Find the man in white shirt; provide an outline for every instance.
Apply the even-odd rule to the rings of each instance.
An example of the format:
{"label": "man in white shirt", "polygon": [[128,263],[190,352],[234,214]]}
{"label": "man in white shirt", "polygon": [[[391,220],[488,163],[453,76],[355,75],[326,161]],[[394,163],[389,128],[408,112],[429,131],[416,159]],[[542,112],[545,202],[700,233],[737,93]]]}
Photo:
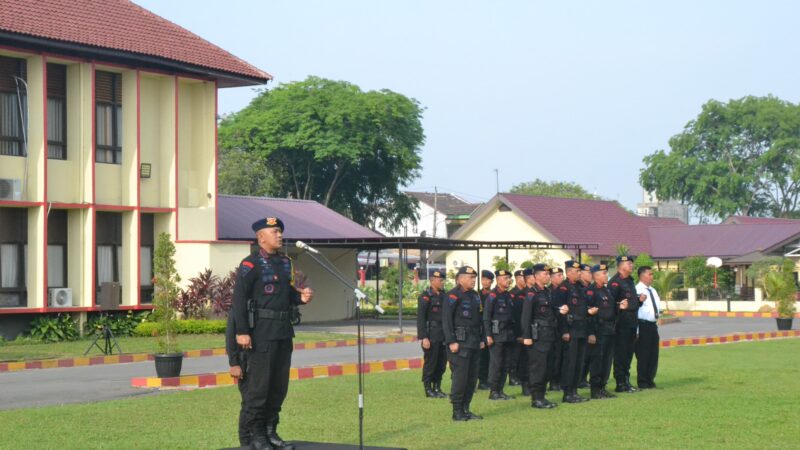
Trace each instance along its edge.
{"label": "man in white shirt", "polygon": [[652,268],[644,265],[638,269],[639,283],[635,286],[642,302],[638,312],[638,340],[635,347],[635,353],[637,360],[637,382],[639,389],[651,389],[657,387],[654,381],[657,371],[660,340],[658,330],[657,322],[661,313],[660,297],[652,285],[654,276]]}

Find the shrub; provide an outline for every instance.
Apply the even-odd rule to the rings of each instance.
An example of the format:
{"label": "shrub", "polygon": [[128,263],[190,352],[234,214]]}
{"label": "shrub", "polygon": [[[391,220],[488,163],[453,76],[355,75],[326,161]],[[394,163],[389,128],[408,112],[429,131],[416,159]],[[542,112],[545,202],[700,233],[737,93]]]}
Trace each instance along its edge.
{"label": "shrub", "polygon": [[163,232],[159,235],[154,256],[154,306],[153,317],[159,325],[159,331],[157,335],[159,348],[162,353],[174,353],[178,351],[175,337],[176,333],[175,303],[180,292],[178,285],[180,278],[175,267],[175,261],[174,256],[176,251],[169,234]]}
{"label": "shrub", "polygon": [[111,313],[104,315],[97,315],[89,318],[85,326],[86,335],[92,336],[96,333],[102,332],[104,326],[108,326],[114,336],[129,336],[133,334],[133,330],[150,315],[150,311],[146,311],[135,313],[131,310],[126,313]]}
{"label": "shrub", "polygon": [[[181,320],[175,322],[175,332],[178,334],[219,334],[225,332],[227,323],[226,320]],[[133,335],[138,336],[157,336],[161,334],[161,325],[156,322],[141,322],[133,331]]]}
{"label": "shrub", "polygon": [[39,316],[30,323],[30,336],[34,339],[46,342],[54,342],[69,341],[77,339],[79,335],[77,325],[67,313],[60,313],[55,316],[49,315]]}

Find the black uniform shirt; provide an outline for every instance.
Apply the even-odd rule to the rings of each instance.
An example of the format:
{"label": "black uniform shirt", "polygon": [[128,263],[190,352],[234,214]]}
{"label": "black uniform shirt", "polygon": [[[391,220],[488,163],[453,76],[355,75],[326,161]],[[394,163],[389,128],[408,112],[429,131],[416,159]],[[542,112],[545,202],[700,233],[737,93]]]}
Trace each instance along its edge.
{"label": "black uniform shirt", "polygon": [[532,339],[532,334],[531,325],[538,323],[547,330],[539,329],[539,341],[555,341],[555,329],[557,325],[558,306],[552,298],[550,288],[545,288],[541,289],[535,285],[528,289],[523,307],[522,318],[522,337],[525,339]]}
{"label": "black uniform shirt", "polygon": [[444,334],[442,326],[442,311],[445,300],[445,295],[443,290],[436,294],[432,288],[428,288],[418,297],[417,318],[417,336],[419,340],[427,338],[434,342],[444,342]]}
{"label": "black uniform shirt", "polygon": [[[516,339],[514,323],[513,303],[511,295],[509,291],[502,291],[498,288],[494,288],[485,298],[483,317],[485,334],[492,337],[496,342],[512,342]],[[492,323],[496,321],[497,327]]]}
{"label": "black uniform shirt", "polygon": [[[457,286],[449,292],[443,308],[443,326],[446,344],[457,342],[465,349],[480,349],[480,342],[485,342],[485,338],[480,310],[480,299],[478,293],[473,290],[464,290]],[[463,328],[465,333],[465,339],[456,339],[457,328]]]}
{"label": "black uniform shirt", "polygon": [[598,308],[598,312],[593,316],[593,333],[601,335],[615,335],[616,309],[616,304],[611,297],[610,293],[605,285],[599,287],[595,282],[586,289],[586,296],[590,308],[594,307]]}
{"label": "black uniform shirt", "polygon": [[[294,330],[288,316],[291,307],[301,304],[299,294],[293,284],[293,268],[291,258],[279,252],[268,254],[262,248],[243,259],[239,267],[234,288],[233,304],[235,328],[238,335],[251,334],[254,351],[267,351],[263,343],[270,340],[291,339],[294,335]],[[285,313],[285,319],[272,319],[256,317],[255,328],[250,330],[248,324],[247,301],[254,299],[256,309],[270,310],[276,313]]]}
{"label": "black uniform shirt", "polygon": [[[636,291],[632,276],[624,278],[618,273],[613,276],[609,282],[608,287],[612,299],[616,304],[618,309],[617,324],[619,328],[636,328],[638,324],[638,309],[640,305],[639,297]],[[619,304],[624,299],[628,299],[628,306],[626,310],[619,309]]]}

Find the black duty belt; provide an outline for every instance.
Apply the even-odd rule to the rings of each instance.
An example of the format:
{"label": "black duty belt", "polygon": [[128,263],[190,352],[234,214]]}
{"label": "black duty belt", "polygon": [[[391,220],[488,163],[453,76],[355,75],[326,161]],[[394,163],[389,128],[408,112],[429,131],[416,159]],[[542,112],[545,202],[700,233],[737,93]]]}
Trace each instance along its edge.
{"label": "black duty belt", "polygon": [[534,323],[540,327],[544,327],[555,328],[556,324],[550,321],[546,320],[535,320]]}
{"label": "black duty belt", "polygon": [[262,319],[277,320],[289,320],[289,311],[279,311],[267,309],[258,309],[258,318]]}

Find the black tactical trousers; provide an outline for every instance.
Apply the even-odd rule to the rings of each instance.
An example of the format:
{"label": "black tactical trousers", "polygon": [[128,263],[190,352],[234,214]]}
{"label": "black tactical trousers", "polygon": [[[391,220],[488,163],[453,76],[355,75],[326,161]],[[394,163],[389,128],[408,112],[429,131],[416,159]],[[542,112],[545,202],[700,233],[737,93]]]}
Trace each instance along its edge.
{"label": "black tactical trousers", "polygon": [[562,362],[562,378],[561,383],[564,388],[577,389],[581,370],[584,360],[584,354],[586,349],[587,341],[587,337],[576,337],[572,336],[569,342],[561,342],[565,349],[564,354],[564,359]]}
{"label": "black tactical trousers", "polygon": [[251,440],[251,434],[246,422],[245,403],[247,384],[249,378],[245,372],[247,367],[242,367],[243,374],[245,375],[243,379],[239,379],[238,383],[238,387],[241,397],[240,412],[238,426],[238,434],[241,446],[246,446],[250,444]]}
{"label": "black tactical trousers", "polygon": [[480,354],[478,349],[464,349],[463,345],[456,354],[447,349],[447,358],[450,364],[450,368],[452,376],[452,381],[450,398],[452,404],[470,404],[476,387],[480,360]]}
{"label": "black tactical trousers", "polygon": [[527,356],[528,384],[533,394],[544,392],[546,387],[549,361],[548,357],[552,349],[552,343],[536,342],[532,347],[526,347]]}
{"label": "black tactical trousers", "polygon": [[288,390],[290,366],[293,347],[292,339],[268,341],[265,345],[258,347],[266,349],[266,351],[250,352],[248,378],[245,399],[245,422],[248,428],[253,434],[264,433],[267,421],[278,415]]}
{"label": "black tactical trousers", "polygon": [[617,385],[622,385],[629,382],[630,371],[630,367],[634,351],[636,336],[636,328],[623,328],[617,327],[614,348],[614,375]]}
{"label": "black tactical trousers", "polygon": [[558,340],[552,344],[553,346],[549,354],[548,366],[549,370],[547,375],[548,381],[552,384],[561,384],[562,347],[562,341]]}
{"label": "black tactical trousers", "polygon": [[[590,353],[588,347],[587,348],[584,353],[584,357],[581,366],[580,374],[579,379],[579,383],[586,381],[588,381],[589,373],[590,370],[589,365],[590,365],[589,356]],[[588,346],[588,340],[586,345]]]}
{"label": "black tactical trousers", "polygon": [[612,358],[614,346],[614,335],[596,335],[597,340],[594,345],[589,344],[587,347],[587,353],[589,356],[590,383],[592,388],[605,388],[609,378],[610,374]]}
{"label": "black tactical trousers", "polygon": [[654,383],[655,378],[658,366],[658,362],[660,339],[658,331],[658,327],[656,323],[643,320],[639,322],[639,337],[636,343],[635,353],[637,360],[637,384],[645,387]]}
{"label": "black tactical trousers", "polygon": [[514,351],[515,355],[516,353],[517,377],[522,385],[526,384],[529,380],[528,357],[528,347],[521,343],[517,343]]}
{"label": "black tactical trousers", "polygon": [[492,391],[501,391],[505,383],[508,362],[511,356],[512,352],[516,351],[516,342],[496,342],[489,347],[490,359],[488,380]]}
{"label": "black tactical trousers", "polygon": [[478,376],[480,383],[486,383],[488,379],[490,359],[490,353],[488,348],[484,348],[479,351],[480,357]]}
{"label": "black tactical trousers", "polygon": [[423,360],[422,381],[425,383],[440,383],[443,375],[446,369],[446,352],[448,351],[446,345],[442,342],[431,342],[430,348],[428,350],[423,349]]}

